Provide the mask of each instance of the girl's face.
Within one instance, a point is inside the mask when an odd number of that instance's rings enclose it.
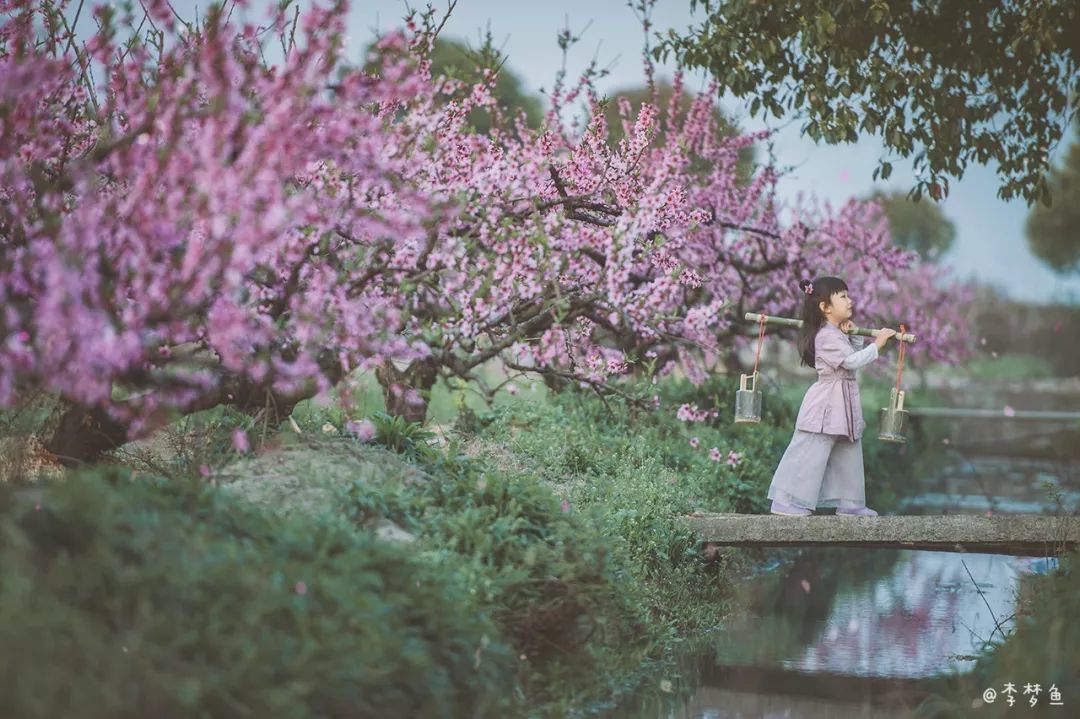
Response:
[[[849,319],[853,316],[853,302],[846,290],[831,294],[829,303],[821,302],[819,306],[828,321],[834,325]]]

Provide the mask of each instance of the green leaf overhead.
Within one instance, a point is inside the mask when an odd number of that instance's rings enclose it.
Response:
[[[802,132],[817,141],[852,142],[864,133],[879,135],[891,155],[911,158],[917,179],[912,194],[946,195],[946,178],[961,178],[969,163],[993,164],[999,175],[998,197],[1048,202],[1049,155],[1076,114],[1080,92],[1080,3],[1070,0],[982,0],[910,2],[879,0],[721,0],[691,0],[692,10],[703,9],[704,21],[681,35],[672,30],[653,52],[659,60],[673,56],[683,67],[708,70],[725,90],[745,100],[752,113],[796,112],[803,120]]]

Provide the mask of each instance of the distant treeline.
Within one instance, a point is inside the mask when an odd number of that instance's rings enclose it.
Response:
[[[984,350],[988,353],[1034,355],[1046,361],[1055,376],[1067,377],[1080,375],[1080,305],[1058,304],[1031,304],[1010,300],[990,291],[986,292],[975,305],[974,334],[980,341],[985,338]]]

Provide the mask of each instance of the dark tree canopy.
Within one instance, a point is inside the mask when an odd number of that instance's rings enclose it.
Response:
[[[1072,144],[1062,165],[1053,169],[1049,179],[1052,205],[1047,207],[1041,205],[1033,208],[1027,219],[1026,228],[1029,247],[1036,256],[1055,271],[1063,274],[1080,273],[1080,134]]]
[[[870,198],[881,202],[887,216],[893,241],[897,246],[916,252],[925,260],[936,261],[951,248],[956,234],[955,226],[944,214],[938,204],[927,199],[915,203],[904,191],[883,192],[877,191]]]
[[[654,52],[659,59],[672,54],[683,67],[708,69],[724,89],[749,102],[751,114],[801,112],[804,132],[815,140],[835,143],[856,141],[860,133],[878,134],[892,154],[911,158],[918,178],[911,194],[916,197],[925,192],[938,199],[948,193],[948,178],[961,178],[969,162],[996,164],[1000,180],[998,197],[1048,201],[1046,178],[1050,153],[1077,112],[1080,95],[1080,3],[1075,0],[926,0],[917,3],[882,0],[691,0],[692,8],[702,7],[708,17],[684,37],[672,30]],[[887,178],[893,166],[883,157],[873,176]]]

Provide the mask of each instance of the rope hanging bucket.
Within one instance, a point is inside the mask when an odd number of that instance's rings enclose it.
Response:
[[[762,398],[762,393],[757,387],[758,369],[765,331],[765,319],[763,316],[759,321],[759,338],[754,370],[751,375],[741,374],[740,379],[740,385],[736,395],[734,423],[757,423],[761,422]]]
[[[879,415],[879,440],[897,443],[906,443],[906,434],[908,423],[908,411],[904,409],[904,393],[901,389],[901,381],[905,350],[905,344],[901,341],[898,359],[898,371],[896,385],[890,392],[889,406],[881,409]],[[899,333],[904,334],[905,328],[901,323]]]

